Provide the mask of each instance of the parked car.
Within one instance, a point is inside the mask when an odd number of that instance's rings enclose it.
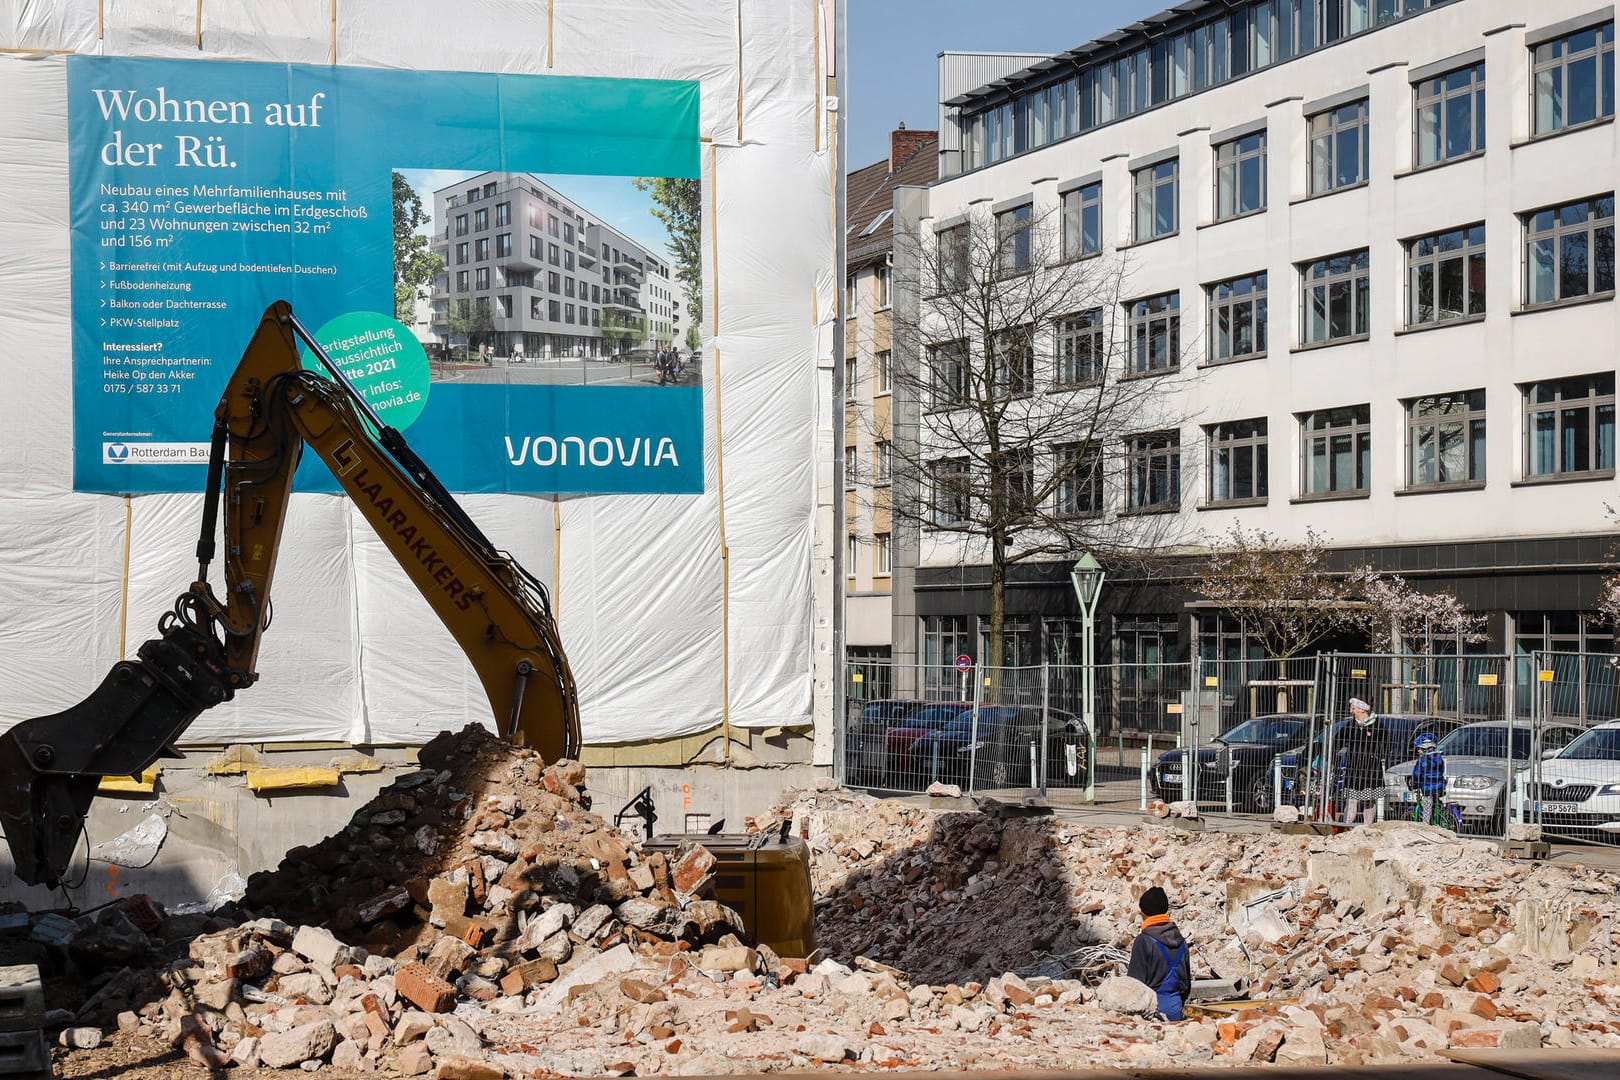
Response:
[[[1327,733],[1319,725],[1308,745],[1302,744],[1280,754],[1284,802],[1296,805],[1314,804],[1319,787],[1323,783],[1322,756]],[[1380,714],[1378,716],[1390,733],[1383,764],[1386,770],[1403,758],[1409,758],[1413,739],[1419,731],[1428,731],[1441,738],[1465,724],[1458,718],[1425,714]],[[1345,730],[1353,721],[1347,717],[1333,723],[1331,745],[1335,759],[1339,756]],[[1327,782],[1336,782],[1337,765],[1327,770]],[[1307,766],[1302,775],[1301,762]]]
[[[853,784],[880,783],[886,770],[887,745],[886,738],[889,729],[928,703],[915,699],[878,699],[861,703],[857,712],[853,710],[845,741],[846,781]]]
[[[921,707],[909,714],[896,726],[889,728],[886,737],[886,757],[887,775],[891,782],[903,783],[910,786],[923,779],[926,773],[926,765],[919,767],[913,753],[914,744],[920,739],[944,726],[973,707],[971,702],[936,702]]]
[[[1533,745],[1532,730],[1526,722],[1510,724],[1506,720],[1477,722],[1455,729],[1439,741],[1438,750],[1444,759],[1447,784],[1444,801],[1460,807],[1462,830],[1501,835],[1513,775],[1527,769],[1536,753],[1560,750],[1581,734],[1582,728],[1560,724],[1543,724],[1539,748]],[[1386,818],[1408,818],[1417,793],[1408,785],[1416,758],[1409,747],[1406,758],[1388,769],[1385,776]]]
[[[1572,838],[1620,842],[1620,720],[1610,720],[1589,729],[1566,745],[1558,754],[1542,762],[1540,784],[1530,786],[1528,794],[1533,810],[1538,811],[1543,828],[1562,838]]]
[[[980,706],[976,719],[971,709],[917,739],[910,750],[913,763],[926,779],[960,783],[968,778],[971,765],[974,786],[999,788],[1037,786],[1040,773],[1042,731],[1046,734],[1049,773],[1053,750],[1075,740],[1084,727],[1079,719],[1061,710],[1043,710],[1036,706]]]
[[[1273,759],[1280,753],[1306,741],[1311,717],[1304,714],[1273,714],[1245,720],[1197,750],[1196,798],[1207,801],[1225,801],[1228,770],[1233,780],[1232,802],[1236,810],[1268,814],[1274,807]],[[1184,775],[1189,749],[1179,747],[1159,755],[1151,774],[1157,796],[1167,802],[1184,799]]]

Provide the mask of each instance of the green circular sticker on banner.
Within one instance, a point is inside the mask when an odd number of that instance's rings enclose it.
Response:
[[[377,312],[355,311],[328,320],[314,335],[332,360],[387,426],[403,431],[418,418],[426,404],[430,387],[430,366],[423,346],[410,329],[395,319]],[[314,353],[306,348],[303,353],[303,367],[326,374],[325,369]]]

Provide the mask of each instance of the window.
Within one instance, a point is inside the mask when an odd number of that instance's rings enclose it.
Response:
[[[1614,468],[1615,375],[1611,372],[1583,377],[1525,385],[1526,479],[1587,474],[1611,474]]]
[[[995,390],[998,396],[1015,396],[1031,393],[1034,383],[1034,362],[1033,327],[1023,326],[1000,331],[994,337],[994,352]]]
[[[600,286],[594,283],[591,287],[591,303],[601,303],[600,290]]]
[[[575,257],[572,249],[566,248],[563,251],[563,264],[565,269],[572,271],[575,267]]]
[[[502,317],[509,318],[512,316],[513,306],[512,296],[507,295],[497,297],[498,308]]]
[[[1002,512],[1004,520],[1025,520],[1032,516],[1036,508],[1034,500],[1035,484],[1035,455],[1031,449],[1008,450],[993,456],[990,467],[1001,484],[1004,503]]]
[[[936,235],[935,272],[937,293],[944,293],[965,286],[970,279],[970,225],[963,224],[938,231]]]
[[[858,358],[854,356],[847,356],[844,363],[844,386],[846,399],[852,401],[856,399],[858,382]]]
[[[1056,496],[1056,514],[1063,517],[1083,517],[1100,515],[1103,511],[1103,473],[1100,454],[1094,449],[1089,450],[1082,443],[1054,447],[1054,468],[1057,473]]]
[[[550,300],[548,303],[548,320],[554,323],[561,321],[561,302],[557,300]]]
[[[1485,225],[1479,224],[1409,241],[1406,246],[1408,307],[1406,323],[1410,326],[1432,325],[1447,320],[1485,314],[1486,308]]]
[[[1417,114],[1415,160],[1420,168],[1485,150],[1485,65],[1481,62],[1415,84]]]
[[[1208,287],[1210,329],[1209,358],[1212,363],[1249,359],[1265,355],[1267,350],[1267,300],[1268,274],[1263,271],[1258,273],[1217,283]]]
[[[879,310],[891,307],[890,285],[891,269],[887,266],[878,266],[875,270],[875,305]]]
[[[547,244],[548,256],[548,262],[552,265],[560,265],[559,252],[558,244]]]
[[[1614,198],[1612,194],[1537,211],[1525,216],[1525,305],[1531,306],[1615,291],[1614,258]]]
[[[1176,510],[1179,505],[1180,463],[1179,432],[1160,432],[1127,438],[1127,472],[1128,476],[1127,505],[1130,510],[1146,512]]]
[[[1063,193],[1061,203],[1062,233],[1062,257],[1067,260],[1101,252],[1101,185],[1099,181]]]
[[[474,254],[473,256],[475,261],[483,261],[489,259],[490,247],[490,241],[488,237],[481,237],[474,240]]]
[[[1206,429],[1208,445],[1209,504],[1215,504],[1266,499],[1268,494],[1268,421],[1265,417],[1210,425]]]
[[[874,356],[875,394],[882,394],[890,393],[892,389],[892,376],[891,371],[892,355],[890,350],[878,350]]]
[[[1533,50],[1534,132],[1538,137],[1614,115],[1614,28],[1611,22],[1536,45]]]
[[[857,278],[853,275],[846,277],[845,302],[845,313],[846,319],[855,319],[857,308]]]
[[[956,405],[966,397],[968,376],[968,353],[966,341],[957,340],[929,348],[929,357],[933,407],[940,408]]]
[[[463,213],[456,216],[456,235],[459,237],[468,235],[468,215]]]
[[[1311,195],[1323,194],[1367,181],[1368,133],[1368,102],[1364,99],[1309,117],[1311,140]]]
[[[487,290],[490,286],[490,271],[488,267],[481,267],[476,269],[475,274],[475,289],[480,290]]]
[[[464,265],[468,262],[469,256],[469,245],[465,242],[461,242],[456,245],[456,261],[457,265]]]
[[[858,238],[865,238],[872,235],[892,217],[893,211],[891,207],[880,213],[861,230]]]
[[[1055,385],[1063,387],[1088,385],[1101,381],[1105,359],[1104,326],[1104,313],[1102,309],[1093,309],[1059,319],[1056,325],[1056,360]]]
[[[1138,243],[1173,234],[1179,229],[1178,202],[1179,159],[1172,159],[1138,170],[1132,174],[1134,197],[1134,240]]]
[[[858,447],[850,445],[845,447],[844,454],[844,487],[854,489],[859,469],[858,460]]]
[[[972,642],[972,616],[935,616],[923,618],[923,661],[930,690],[956,690],[958,678],[953,666],[955,657],[969,653]]]
[[[859,548],[859,539],[856,534],[847,534],[846,543],[846,555],[845,570],[846,576],[853,578],[856,574],[857,560]]]
[[[468,291],[469,276],[467,271],[457,271],[455,278],[455,287],[457,292],[464,292]]]
[[[932,466],[932,479],[933,493],[932,507],[934,522],[937,526],[947,527],[964,524],[972,515],[972,495],[969,465],[967,459],[953,458],[934,462]]]
[[[1179,291],[1135,301],[1127,306],[1130,347],[1130,372],[1139,375],[1171,371],[1179,368]]]
[[[1370,471],[1370,405],[1360,405],[1303,414],[1300,418],[1302,464],[1301,493],[1306,497],[1367,493]]]
[[[1030,270],[1031,249],[1032,204],[1024,205],[996,214],[995,219],[997,242],[997,264],[1000,275],[1006,276]]]
[[[889,440],[875,440],[873,451],[873,486],[885,486],[891,484],[891,454],[892,446]]]
[[[1267,133],[1263,130],[1215,146],[1215,219],[1218,221],[1264,210],[1267,204]]]
[[[575,322],[575,305],[571,303],[564,303],[564,322],[571,324]]]
[[[1369,303],[1369,262],[1367,249],[1326,258],[1301,267],[1302,301],[1302,326],[1305,344],[1318,344],[1338,340],[1365,337],[1368,333]]]
[[[1484,389],[1419,398],[1405,402],[1407,415],[1408,467],[1407,484],[1411,489],[1483,481],[1485,477],[1485,443],[1486,421]]]
[[[560,219],[555,215],[548,215],[548,234],[555,238],[560,236]]]
[[[878,577],[885,577],[891,575],[891,533],[876,533],[873,537],[873,576]]]
[[[547,272],[548,291],[554,294],[560,293],[561,289],[561,278],[559,273],[554,271]]]
[[[480,196],[479,193],[479,189],[475,187],[476,188],[469,188],[466,193],[466,201],[470,203],[478,200]]]
[[[564,222],[563,227],[563,239],[565,243],[572,244],[575,242],[575,232],[574,225],[569,222]]]
[[[509,258],[512,254],[512,242],[511,233],[497,235],[496,240],[496,254],[498,258]]]
[[[575,296],[575,280],[571,277],[563,277],[564,296],[571,298]]]
[[[531,258],[537,260],[542,257],[542,243],[537,235],[529,235],[529,254]]]
[[[496,193],[497,189],[497,185],[494,181],[486,183],[483,187],[483,197],[488,198],[493,197]]]
[[[511,202],[504,202],[496,205],[495,223],[497,227],[509,226],[511,222]]]
[[[482,208],[474,211],[474,231],[481,231],[486,230],[489,226],[489,212],[487,208]]]

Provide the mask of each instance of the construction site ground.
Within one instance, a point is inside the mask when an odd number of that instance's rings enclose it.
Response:
[[[290,853],[277,872],[255,876],[242,900],[210,914],[175,915],[132,899],[76,920],[33,915],[28,937],[3,941],[8,962],[41,962],[51,1015],[57,1072],[63,1077],[260,1077],[293,1069],[338,1078],[405,1075],[479,1080],[526,1076],[723,1075],[837,1069],[880,1072],[990,1070],[1019,1075],[1092,1067],[1141,1077],[1261,1064],[1274,1076],[1330,1065],[1352,1076],[1491,1076],[1457,1057],[1539,1061],[1529,1080],[1620,1075],[1620,877],[1611,858],[1507,861],[1492,846],[1412,824],[1378,824],[1335,836],[1286,835],[1218,821],[1197,832],[1124,811],[1001,817],[964,800],[882,800],[838,787],[791,793],[749,824],[808,836],[820,951],[797,958],[750,946],[736,913],[708,897],[714,858],[700,846],[649,854],[590,812],[583,768],[541,761],[472,729],[436,740],[334,838]],[[1154,1019],[1152,993],[1118,975],[1140,921],[1135,898],[1149,885],[1163,886],[1193,947],[1194,977],[1243,984],[1245,1001],[1196,1005],[1182,1024]]]

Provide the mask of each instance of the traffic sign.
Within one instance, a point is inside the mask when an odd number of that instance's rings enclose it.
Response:
[[[958,671],[965,672],[971,670],[973,663],[972,658],[966,654],[961,654],[956,657],[955,662],[955,666]]]

